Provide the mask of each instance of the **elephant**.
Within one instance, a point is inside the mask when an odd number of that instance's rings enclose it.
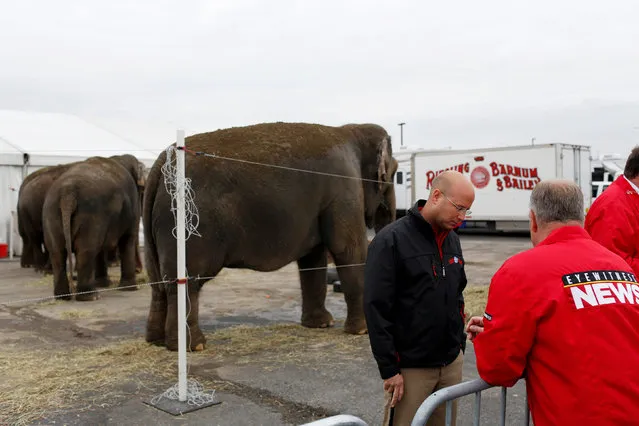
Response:
[[[135,286],[136,252],[141,212],[141,192],[144,186],[144,165],[130,154],[107,157],[91,157],[72,166],[55,181],[46,196],[43,207],[44,241],[50,255],[54,278],[54,297],[70,301],[72,297],[69,285],[73,280],[71,274],[73,267],[71,253],[75,254],[77,265],[77,293],[74,298],[79,301],[91,301],[99,298],[96,288],[109,286],[107,267],[107,255],[117,247],[121,258],[121,276],[119,288],[123,290],[138,290]],[[66,267],[67,259],[69,264],[68,271]]]
[[[327,252],[331,254],[339,268],[347,310],[344,332],[363,335],[367,331],[363,309],[363,269],[367,248],[366,230],[373,227],[376,213],[387,191],[395,192],[390,171],[393,163],[391,138],[382,126],[374,124],[349,124],[334,126],[306,123],[275,122],[254,124],[192,135],[184,139],[188,152],[203,152],[211,155],[185,155],[185,175],[192,183],[193,198],[198,210],[198,234],[186,239],[186,283],[189,300],[187,324],[189,328],[187,347],[197,351],[205,349],[206,340],[199,326],[199,293],[203,285],[224,268],[240,268],[263,272],[275,271],[294,261],[298,264],[302,295],[301,324],[306,327],[321,328],[334,326],[334,318],[325,307]],[[143,203],[143,219],[145,267],[152,283],[163,280],[172,282],[153,286],[145,340],[173,351],[178,347],[177,308],[177,284],[176,246],[171,196],[166,192],[162,170],[168,156],[166,151],[159,155],[149,172]]]
[[[18,222],[18,230],[23,242],[23,249],[21,259],[21,267],[25,268],[34,267],[36,271],[51,273],[52,269],[48,251],[44,245],[44,236],[42,222],[42,210],[46,193],[57,178],[77,162],[44,167],[33,172],[25,178],[20,187],[17,206]],[[136,247],[136,272],[142,271],[142,265],[138,247]],[[117,261],[117,250],[113,250],[109,256],[111,261]]]
[[[21,267],[26,268],[34,267],[36,271],[51,272],[51,265],[48,252],[44,247],[44,238],[42,222],[42,210],[46,193],[57,178],[77,162],[44,167],[26,176],[20,187],[17,206],[18,224],[18,230],[23,242],[23,247],[21,259]]]

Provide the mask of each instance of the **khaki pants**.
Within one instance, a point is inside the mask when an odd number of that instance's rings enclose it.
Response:
[[[459,355],[454,362],[445,367],[437,368],[412,368],[400,369],[404,380],[404,394],[401,400],[392,410],[391,419],[391,426],[401,426],[410,425],[412,420],[415,415],[417,410],[426,398],[435,391],[439,389],[460,383],[462,378],[463,355],[461,351]],[[427,423],[427,426],[445,426],[446,404],[444,403],[439,406],[433,413]],[[452,426],[456,424],[457,401],[454,400],[452,408]]]

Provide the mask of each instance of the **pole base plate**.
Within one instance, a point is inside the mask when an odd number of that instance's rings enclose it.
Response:
[[[148,400],[143,401],[143,403],[175,416],[186,414],[197,410],[220,404],[222,402],[216,399],[210,402],[204,402],[201,404],[189,404],[188,400],[183,402],[178,400],[175,400],[163,397],[158,400],[160,401],[155,401],[156,398],[152,398]]]

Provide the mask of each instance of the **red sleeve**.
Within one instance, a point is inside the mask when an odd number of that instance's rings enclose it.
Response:
[[[597,242],[621,257],[626,261],[636,274],[639,273],[639,255],[637,251],[639,244],[639,224],[632,220],[633,211],[629,210],[633,206],[626,206],[626,208],[607,206],[601,206],[594,211],[590,210],[586,218],[585,228],[592,238]]]
[[[490,285],[486,309],[484,315],[484,331],[478,335],[474,342],[477,369],[481,378],[488,383],[495,386],[512,386],[523,376],[528,355],[535,339],[537,324],[547,307],[551,302],[551,298],[538,297],[535,293],[539,294],[538,286],[532,285],[523,273],[515,267],[511,267],[506,264],[495,273]]]

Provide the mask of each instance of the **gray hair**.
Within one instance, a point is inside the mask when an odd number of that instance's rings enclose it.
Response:
[[[584,218],[584,199],[582,191],[580,187],[572,181],[564,180],[545,180],[536,184],[531,194],[530,201],[530,208],[535,214],[537,221],[540,225],[546,224],[552,222],[565,222],[574,221],[583,222]]]

